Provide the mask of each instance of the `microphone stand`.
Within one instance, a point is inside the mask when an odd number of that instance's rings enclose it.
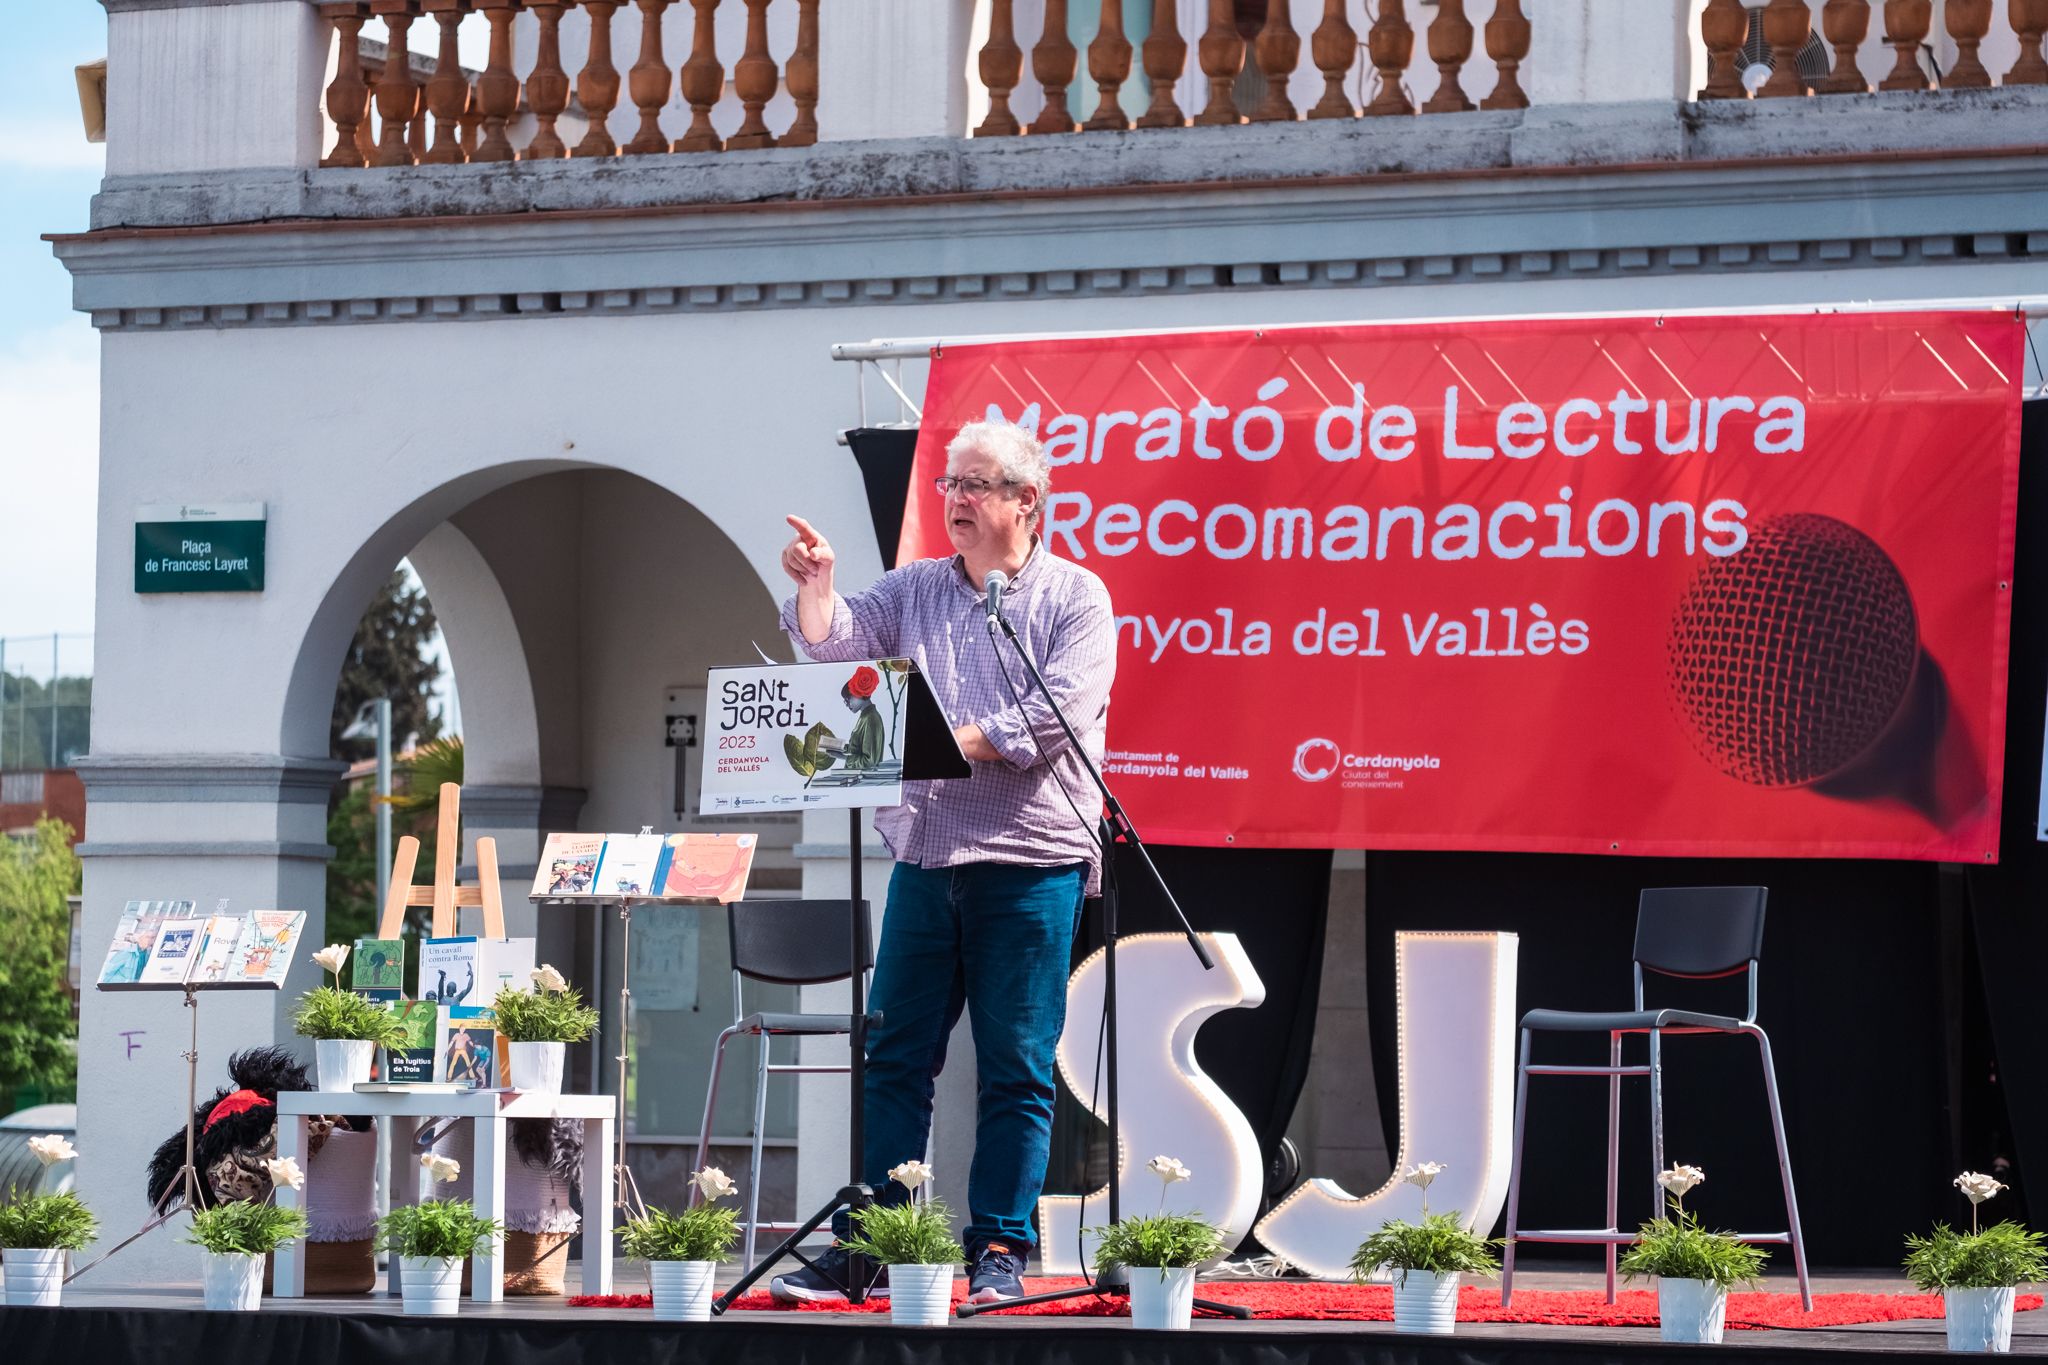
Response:
[[[1001,610],[999,594],[991,593],[989,622],[1006,636],[1028,672],[1031,682],[1046,702],[1075,754],[1103,800],[1104,860],[1108,864],[1117,845],[1133,848],[1144,870],[1173,913],[1187,942],[1205,970],[1215,970],[1215,958],[1194,930],[1117,799],[1085,749],[1056,698],[1051,693],[1033,657]],[[1105,948],[1104,1019],[1108,1051],[1106,1072],[1107,1120],[1112,1151],[1118,1151],[1120,1133],[1118,1121],[1117,892],[1113,869],[1106,869],[1102,897]],[[1098,1279],[1086,1265],[1083,1286],[983,1304],[962,1303],[955,1311],[959,1318],[1073,1298],[1128,1295],[1128,1283]],[[1121,1162],[1113,1160],[1107,1191],[1109,1222],[1120,1221]],[[1250,1308],[1197,1298],[1196,1308],[1244,1320],[1253,1317]]]

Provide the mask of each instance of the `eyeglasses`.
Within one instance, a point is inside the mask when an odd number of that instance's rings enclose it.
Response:
[[[975,477],[947,475],[934,478],[934,486],[941,495],[948,495],[956,490],[967,499],[977,501],[999,488],[1019,486],[1016,480],[991,481]]]

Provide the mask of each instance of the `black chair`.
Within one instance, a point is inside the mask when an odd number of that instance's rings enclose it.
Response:
[[[742,900],[727,905],[735,1021],[720,1033],[710,1075],[695,1168],[701,1170],[706,1163],[725,1052],[732,1039],[748,1035],[758,1039],[752,1142],[744,1233],[743,1268],[752,1268],[758,1231],[791,1232],[800,1225],[793,1222],[761,1222],[759,1209],[768,1077],[779,1074],[845,1073],[850,1069],[844,1064],[772,1063],[772,1038],[851,1034],[852,1015],[747,1011],[743,997],[744,981],[797,986],[824,984],[849,979],[853,970],[848,900]],[[873,954],[869,903],[864,900],[859,905],[862,951],[859,970],[872,972]],[[690,1203],[702,1197],[693,1188]]]
[[[1517,1246],[1520,1241],[1605,1245],[1607,1302],[1615,1302],[1617,1248],[1637,1241],[1636,1233],[1619,1230],[1617,1202],[1620,1083],[1625,1076],[1649,1077],[1653,1172],[1665,1170],[1660,1039],[1666,1034],[1734,1034],[1754,1037],[1759,1050],[1789,1225],[1788,1232],[1735,1234],[1744,1242],[1790,1244],[1803,1305],[1811,1309],[1811,1294],[1780,1102],[1768,1037],[1756,1023],[1758,967],[1768,893],[1764,887],[1648,888],[1641,893],[1634,950],[1634,1007],[1628,1011],[1588,1012],[1534,1009],[1522,1017],[1502,1288],[1502,1305],[1510,1304]],[[1608,1166],[1606,1227],[1595,1230],[1525,1230],[1517,1225],[1522,1176],[1528,1080],[1531,1075],[1600,1076],[1608,1077]],[[1648,1009],[1644,1002],[1644,972],[1670,977],[1705,979],[1747,974],[1747,1013],[1740,1018],[1676,1009]],[[1533,1036],[1539,1032],[1607,1033],[1611,1040],[1608,1066],[1536,1065],[1530,1061]],[[1622,1065],[1624,1036],[1637,1033],[1648,1035],[1648,1065]],[[1663,1209],[1664,1190],[1655,1185],[1653,1208]]]

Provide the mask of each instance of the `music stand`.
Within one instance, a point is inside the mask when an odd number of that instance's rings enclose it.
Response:
[[[860,802],[848,804],[850,985],[849,1042],[849,1086],[850,1092],[848,1181],[830,1200],[711,1303],[713,1315],[721,1315],[774,1264],[787,1256],[813,1267],[814,1263],[796,1248],[832,1216],[843,1205],[859,1210],[871,1204],[874,1192],[863,1181],[865,1041],[869,1023],[862,963],[867,959],[863,917],[861,809],[892,801]],[[923,781],[971,777],[972,768],[960,750],[952,729],[921,673],[913,665],[902,673],[906,687],[904,719],[899,735],[903,781]],[[864,1304],[869,1282],[864,1258],[853,1254],[848,1261],[848,1304]],[[845,667],[841,665],[793,665],[789,667]]]

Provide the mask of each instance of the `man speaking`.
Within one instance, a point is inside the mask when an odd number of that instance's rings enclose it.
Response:
[[[934,1086],[950,1032],[964,1008],[969,1013],[979,1074],[977,1127],[964,1234],[973,1302],[1018,1297],[1048,1157],[1055,1090],[1054,1057],[1063,1026],[1070,947],[1084,895],[1099,886],[1100,856],[1094,832],[1100,801],[1050,709],[1017,659],[990,637],[983,589],[992,572],[1003,575],[1002,606],[1093,760],[1101,759],[1116,643],[1109,596],[1094,573],[1054,556],[1036,532],[1050,485],[1049,465],[1038,441],[1016,426],[972,422],[947,447],[946,475],[936,480],[955,556],[907,563],[849,598],[835,591],[833,548],[798,515],[781,563],[798,590],[782,607],[781,624],[802,651],[821,663],[908,656],[924,673],[974,771],[969,779],[904,783],[902,805],[876,811],[875,824],[894,856],[870,1001],[883,1022],[867,1034],[863,1179],[884,1203],[902,1203],[909,1192],[887,1176],[894,1166],[926,1156]],[[771,1292],[786,1301],[843,1299],[847,1255],[835,1246],[811,1268],[773,1278]],[[843,1210],[834,1231],[848,1233]],[[885,1277],[869,1293],[888,1293]]]

